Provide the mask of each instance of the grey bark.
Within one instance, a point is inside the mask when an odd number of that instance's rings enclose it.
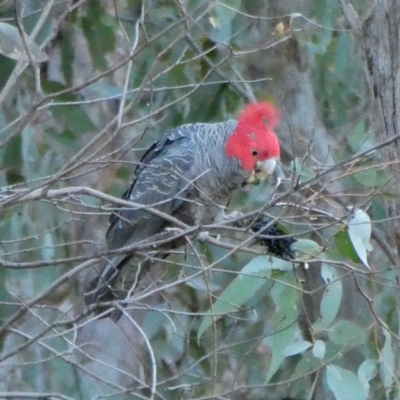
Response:
[[[363,40],[363,50],[365,74],[370,96],[370,116],[375,135],[379,142],[389,139],[400,132],[400,115],[399,111],[400,101],[400,2],[391,0],[377,0],[370,14],[360,26]],[[396,265],[397,271],[400,266],[399,256],[400,252],[400,202],[394,199],[388,199],[386,203],[386,210],[390,223],[390,229],[385,230],[388,240],[397,254]],[[398,161],[400,157],[400,144],[398,140],[387,147],[383,148],[380,154],[381,161],[387,164],[393,178],[390,184],[390,191],[395,195],[400,195],[400,185]],[[399,309],[400,305],[400,296],[396,295],[398,319],[400,321]],[[400,351],[400,346],[397,341],[396,355],[396,360]],[[396,377],[400,376],[399,365],[397,365]]]
[[[363,41],[363,48],[366,80],[370,94],[370,117],[374,132],[379,142],[394,136],[400,132],[400,116],[398,109],[400,102],[400,25],[400,3],[392,0],[378,0],[369,17],[362,23],[361,30]],[[380,151],[381,162],[387,162],[393,177],[390,187],[390,191],[395,194],[400,194],[400,185],[397,161],[400,154],[400,144],[398,140]],[[394,199],[386,202],[387,215],[391,221],[391,229],[387,231],[388,237],[399,255],[400,251],[400,203]],[[400,266],[399,261],[397,267]]]

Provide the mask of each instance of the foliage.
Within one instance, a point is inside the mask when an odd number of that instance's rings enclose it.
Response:
[[[277,2],[128,0],[120,2],[88,0],[63,2],[26,0],[18,4],[7,2],[0,4],[0,252],[0,345],[1,397],[24,398],[35,392],[38,398],[95,398],[210,399],[219,398],[286,399],[398,399],[398,335],[399,327],[398,274],[390,247],[383,240],[386,198],[396,198],[384,160],[376,157],[374,132],[370,132],[361,60],[357,53],[357,38],[343,26],[342,9],[335,3],[309,0],[305,9],[292,8],[283,12]],[[324,166],[312,152],[313,132],[306,133],[293,121],[295,140],[285,143],[283,156],[286,179],[275,191],[267,183],[235,195],[230,206],[253,216],[263,212],[278,221],[289,236],[297,238],[295,262],[266,255],[262,245],[253,246],[248,232],[213,226],[203,228],[212,236],[200,244],[188,233],[187,246],[166,259],[153,252],[154,266],[126,306],[123,317],[116,326],[107,318],[98,320],[82,306],[83,286],[105,254],[103,239],[108,217],[131,178],[140,155],[163,131],[183,123],[198,121],[218,121],[233,117],[243,104],[256,98],[283,101],[270,93],[270,78],[285,85],[289,68],[297,68],[297,58],[287,56],[295,47],[308,61],[302,76],[310,82],[315,111],[328,135],[320,138],[334,161]],[[357,10],[365,13],[366,4],[356,1]],[[293,116],[283,108],[283,120]],[[297,147],[307,143],[301,155]],[[138,267],[132,262],[130,273]]]

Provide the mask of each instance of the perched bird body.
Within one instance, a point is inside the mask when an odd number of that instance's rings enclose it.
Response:
[[[183,125],[168,132],[145,153],[135,172],[133,182],[122,198],[144,206],[141,208],[121,209],[111,215],[109,228],[106,235],[108,249],[117,249],[150,237],[171,225],[169,221],[146,210],[146,205],[172,216],[189,225],[208,224],[213,222],[227,204],[234,190],[241,187],[259,169],[272,173],[280,150],[277,137],[272,130],[279,121],[279,113],[273,105],[267,102],[250,104],[239,114],[238,120],[229,120],[223,123]],[[121,269],[131,255],[122,254],[111,257],[105,264],[98,276],[90,284],[84,300],[88,304],[113,299],[112,286]]]

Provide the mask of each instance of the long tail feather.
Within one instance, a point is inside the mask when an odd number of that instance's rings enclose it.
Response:
[[[86,290],[84,295],[85,303],[88,306],[101,302],[110,301],[114,300],[115,298],[113,291],[113,287],[123,266],[127,263],[130,258],[125,255],[115,257],[106,263],[104,267],[102,272],[90,282]]]

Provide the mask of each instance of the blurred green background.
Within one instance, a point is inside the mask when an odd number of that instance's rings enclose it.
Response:
[[[385,199],[394,198],[385,164],[372,153],[345,163],[349,158],[378,144],[377,137],[370,129],[368,93],[365,86],[358,39],[349,28],[338,2],[315,0],[302,1],[220,0],[213,1],[109,0],[53,1],[28,0],[0,2],[0,317],[3,324],[0,339],[0,398],[119,399],[398,399],[398,273],[387,248],[376,233],[385,232]],[[155,264],[126,315],[118,324],[84,315],[81,293],[91,271],[66,275],[103,250],[110,209],[108,201],[85,188],[120,197],[131,181],[134,168],[144,150],[166,130],[184,123],[221,121],[234,117],[243,105],[255,99],[272,101],[282,110],[282,120],[277,130],[282,146],[283,183],[274,191],[274,181],[237,193],[230,206],[247,213],[264,207],[273,194],[276,203],[265,211],[278,219],[283,230],[297,238],[298,263],[290,263],[265,255],[237,251],[227,258],[227,249],[196,243],[199,259],[189,247]],[[228,243],[239,243],[244,239],[225,229],[219,233]],[[360,0],[352,2],[359,15],[368,13],[372,4]]]

